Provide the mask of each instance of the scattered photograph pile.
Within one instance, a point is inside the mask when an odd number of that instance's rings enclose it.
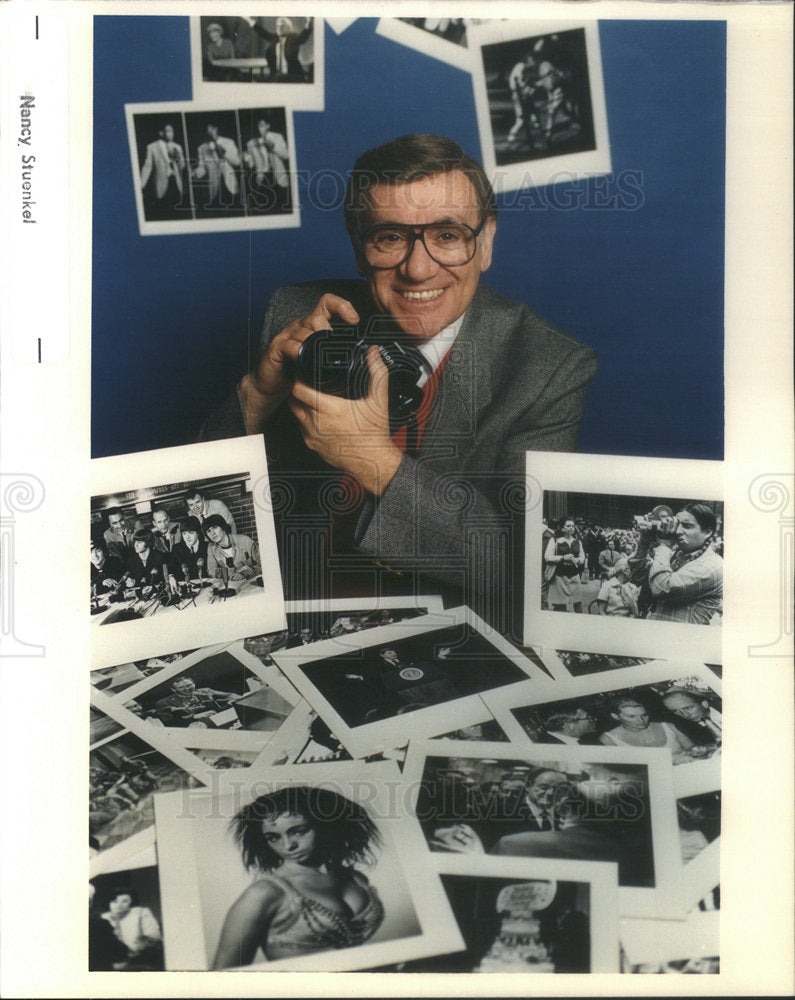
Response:
[[[342,971],[484,973],[717,973],[722,715],[720,668],[704,664],[512,645],[466,608],[444,609],[439,596],[285,603],[285,629],[94,668],[91,675],[89,964],[92,970]]]

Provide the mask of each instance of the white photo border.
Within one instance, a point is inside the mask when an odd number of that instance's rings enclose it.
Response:
[[[545,692],[543,697],[517,701],[512,693],[499,690],[485,693],[482,698],[510,739],[518,745],[526,743],[536,747],[554,746],[554,744],[533,741],[515,716],[514,709],[547,705],[589,696],[689,677],[696,677],[707,688],[717,695],[721,696],[721,681],[703,664],[677,663],[673,661],[660,661],[615,670],[579,678],[559,687],[555,693]],[[680,785],[677,780],[679,772],[684,768],[691,785],[695,782],[715,788],[720,788],[721,756],[717,754],[707,759],[691,761],[674,767],[674,781],[678,794]]]
[[[194,101],[208,101],[221,108],[227,103],[231,108],[239,103],[241,96],[246,95],[245,100],[270,105],[281,105],[294,110],[325,111],[325,18],[313,17],[312,33],[314,78],[312,83],[259,82],[226,82],[204,81],[202,70],[202,57],[201,16],[212,16],[210,8],[205,7],[200,16],[190,16],[189,21],[192,91]],[[218,3],[218,17],[224,7],[224,3]],[[271,10],[265,16],[276,16]]]
[[[723,462],[535,452],[526,452],[526,483],[528,500],[526,520],[524,602],[524,640],[526,645],[537,644],[555,649],[580,650],[597,653],[716,663],[722,663],[723,627],[615,618],[595,615],[557,612],[541,609],[542,541],[543,494],[550,491],[621,495],[690,497],[713,501],[724,501]]]
[[[130,155],[131,175],[130,179],[135,202],[140,236],[172,235],[267,229],[288,229],[301,227],[301,220],[297,181],[298,171],[292,108],[271,103],[256,104],[237,91],[238,99],[227,106],[214,102],[209,104],[189,102],[128,103],[124,105]],[[168,220],[147,220],[144,213],[143,190],[140,180],[141,173],[134,116],[149,114],[172,114],[181,118],[184,114],[217,112],[225,114],[276,107],[285,112],[286,139],[289,156],[289,186],[292,208],[290,212],[256,215],[242,215],[220,218],[191,218]],[[185,148],[186,172],[191,168],[190,151]],[[186,186],[185,198],[189,197]]]
[[[325,972],[363,969],[464,948],[462,940],[440,882],[421,848],[422,834],[408,811],[396,809],[395,801],[404,782],[395,764],[389,761],[369,764],[355,761],[339,764],[330,775],[325,764],[275,768],[252,781],[240,780],[221,797],[200,790],[159,796],[155,802],[160,881],[166,939],[167,966],[172,969],[208,969],[211,949],[203,900],[195,842],[196,824],[215,821],[213,865],[229,865],[235,876],[226,875],[213,895],[213,923],[220,928],[224,913],[252,879],[246,876],[238,852],[228,834],[228,822],[238,809],[259,795],[285,787],[300,785],[328,787],[365,807],[375,821],[384,841],[383,859],[367,872],[380,894],[408,896],[420,932],[383,941],[242,967],[245,972],[317,971],[319,958]],[[395,879],[395,871],[378,876],[378,864],[396,863],[405,878]]]
[[[472,26],[467,35],[471,57],[471,68],[483,166],[491,180],[496,194],[559,182],[569,183],[589,177],[610,174],[612,169],[601,55],[598,20],[577,19],[566,21],[514,21]],[[530,159],[514,164],[497,165],[482,47],[576,29],[584,29],[589,83],[593,117],[595,150]]]
[[[412,805],[415,809],[428,757],[444,757],[476,760],[537,762],[549,768],[557,761],[567,770],[580,770],[583,762],[608,765],[640,765],[647,768],[649,801],[651,810],[651,832],[655,879],[655,887],[619,886],[619,914],[625,916],[682,920],[685,914],[682,895],[682,867],[671,765],[655,750],[628,748],[586,747],[571,747],[559,745],[481,743],[449,740],[416,740],[410,741],[403,774],[412,795]]]
[[[473,856],[433,855],[435,869],[441,875],[449,874],[478,878],[514,878],[518,880],[548,880],[587,883],[591,891],[589,922],[591,953],[590,974],[619,972],[618,895],[617,864],[613,862],[579,861],[564,859],[531,858],[478,855]]]
[[[230,641],[266,631],[279,631],[285,627],[283,592],[272,512],[266,508],[269,495],[268,474],[263,439],[259,436],[250,436],[99,459],[91,461],[91,497],[145,489],[162,484],[199,481],[228,473],[247,472],[251,483],[253,506],[264,583],[238,603],[234,599],[188,610],[92,628],[91,669]]]
[[[483,701],[479,694],[473,694],[396,716],[352,727],[345,722],[336,709],[304,674],[301,668],[306,663],[338,655],[344,651],[362,650],[412,636],[429,635],[441,629],[468,624],[527,676],[506,687],[527,693],[540,689],[547,690],[552,681],[533,661],[526,657],[468,608],[460,607],[343,637],[344,644],[338,639],[325,640],[308,646],[274,651],[271,655],[274,660],[354,758],[364,757],[406,744],[413,732],[429,737],[483,721]]]

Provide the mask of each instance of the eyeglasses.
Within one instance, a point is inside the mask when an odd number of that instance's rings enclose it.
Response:
[[[400,265],[409,258],[418,239],[422,242],[428,255],[437,263],[443,266],[461,266],[470,262],[475,255],[476,241],[486,222],[485,217],[476,229],[462,223],[433,223],[417,225],[377,225],[357,235],[363,246],[365,259],[369,266],[375,269],[391,269]]]

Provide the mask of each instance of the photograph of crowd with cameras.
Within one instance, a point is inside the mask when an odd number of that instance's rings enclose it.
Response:
[[[695,57],[719,67],[722,41],[708,24],[689,27],[684,52],[657,26],[577,19],[565,26],[508,19],[358,18],[341,30],[319,18],[220,16],[209,11],[176,27],[157,17],[96,18],[95,49],[105,56],[150,34],[181,57],[158,88],[127,58],[97,108],[97,173],[130,178],[135,199],[122,208],[101,182],[95,186],[96,260],[127,261],[152,303],[125,298],[124,329],[174,344],[184,369],[172,379],[155,364],[147,380],[116,336],[117,301],[98,267],[94,287],[92,452],[99,479],[90,501],[90,607],[92,628],[92,702],[105,747],[91,747],[92,878],[110,914],[107,844],[143,829],[156,853],[160,898],[148,893],[152,947],[167,970],[604,973],[641,965],[647,953],[622,939],[624,921],[685,925],[701,898],[718,886],[723,705],[720,683],[695,639],[684,654],[675,626],[720,637],[722,617],[724,508],[714,477],[693,493],[691,479],[621,477],[633,461],[675,463],[684,455],[719,468],[723,445],[723,248],[692,233],[722,233],[723,203],[707,181],[723,163],[723,125],[672,166],[657,144],[681,145],[681,121],[694,102],[722,123],[717,71],[685,101],[656,78],[635,82],[634,51],[684,67]],[[684,415],[693,398],[672,359],[686,346],[704,354],[697,419]],[[652,183],[630,212],[620,202],[627,172],[666,170],[665,198]],[[673,296],[653,264],[674,243],[689,276]],[[135,421],[108,420],[127,399],[163,395],[163,406]],[[656,109],[638,159],[636,91]],[[649,329],[640,341],[626,311],[639,290]],[[563,212],[552,206],[563,168],[576,197]],[[652,379],[647,344],[670,343]],[[111,651],[106,639],[133,623],[160,629],[128,633]],[[580,461],[599,464],[605,479],[578,472]],[[693,934],[692,961],[713,942]],[[187,281],[162,284],[175,265]],[[675,212],[668,191],[689,193]]]
[[[555,611],[702,625],[721,625],[723,609],[723,502],[639,496],[546,492],[544,503],[542,608]]]

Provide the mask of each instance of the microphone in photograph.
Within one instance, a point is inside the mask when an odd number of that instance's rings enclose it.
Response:
[[[181,565],[181,569],[184,580],[188,591],[192,590],[191,589],[191,583],[189,566],[185,561]]]
[[[203,558],[199,556],[196,561],[198,580],[199,578],[199,588],[203,587],[203,574],[204,562]]]

